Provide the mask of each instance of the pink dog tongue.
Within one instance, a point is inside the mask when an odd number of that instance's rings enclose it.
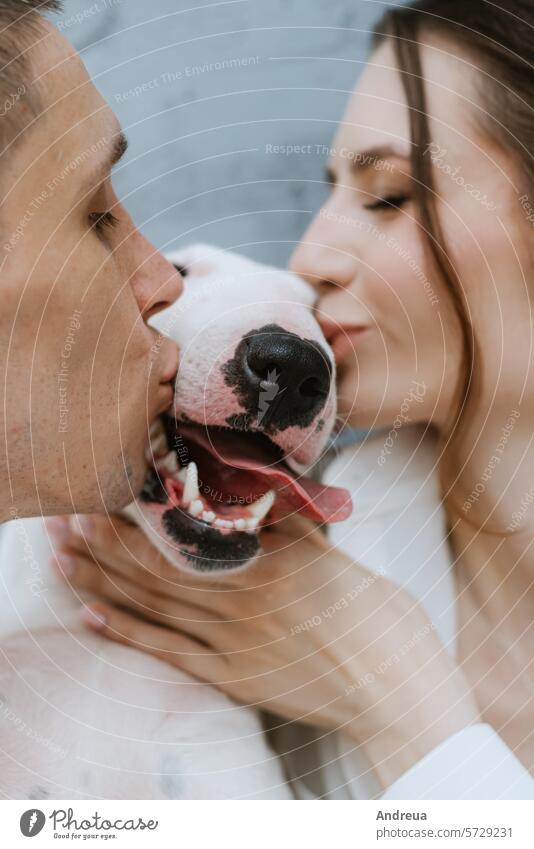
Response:
[[[278,490],[276,506],[301,510],[309,518],[322,523],[330,523],[343,521],[351,515],[352,509],[352,504],[349,492],[342,488],[327,486],[305,477],[298,479],[292,475],[291,471],[278,467],[260,467],[246,466],[246,468],[253,469],[269,481],[269,488]]]
[[[265,491],[272,489],[277,491],[277,498],[274,511],[283,513],[289,510],[298,510],[311,519],[323,523],[342,522],[352,514],[352,504],[349,492],[342,488],[327,486],[306,477],[297,478],[287,466],[278,460],[273,461],[272,453],[260,442],[248,441],[242,438],[238,432],[197,429],[180,426],[180,430],[186,439],[190,438],[205,449],[221,463],[253,474],[262,480]]]

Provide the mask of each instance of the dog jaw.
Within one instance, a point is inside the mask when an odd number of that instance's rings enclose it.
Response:
[[[202,245],[197,245],[167,257],[176,265],[186,269],[184,294],[172,307],[154,317],[152,323],[161,333],[174,339],[180,350],[180,364],[176,380],[173,415],[179,428],[191,431],[190,425],[224,429],[232,434],[243,434],[243,442],[268,437],[289,467],[300,473],[318,459],[332,431],[336,413],[334,360],[312,311],[315,298],[312,288],[295,275]],[[217,507],[186,498],[185,471],[173,474],[181,483],[170,481],[170,489],[178,488],[177,504],[169,497],[169,485],[162,482],[166,468],[151,479],[143,496],[127,509],[128,515],[145,530],[158,549],[180,569],[196,574],[247,568],[255,559],[260,551],[254,515],[264,512],[259,504],[275,501],[275,493],[258,492],[258,499],[232,511],[228,523],[226,514],[216,516]],[[286,404],[286,414],[277,418],[269,414],[269,403],[277,396],[276,369],[268,369],[266,381],[260,383],[257,400],[252,392],[247,399],[235,376],[239,353],[252,334],[274,330],[282,339],[307,346],[329,375],[327,391],[318,398],[317,409],[293,422],[291,406]],[[191,470],[190,458],[181,456],[177,449],[178,462]],[[174,467],[177,459],[172,452],[167,459]],[[276,478],[283,478],[284,472],[268,472]],[[166,450],[177,448],[168,441]]]

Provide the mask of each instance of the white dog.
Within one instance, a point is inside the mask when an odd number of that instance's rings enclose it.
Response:
[[[197,575],[247,567],[258,554],[258,528],[294,510],[321,522],[342,520],[350,514],[350,498],[347,491],[321,485],[302,473],[320,457],[336,420],[334,360],[311,310],[314,297],[308,286],[296,276],[203,246],[197,246],[170,257],[186,271],[184,296],[156,320],[157,328],[174,338],[182,351],[173,411],[153,427],[148,452],[152,466],[141,497],[127,510],[173,564]],[[217,690],[194,680],[154,658],[99,638],[79,622],[80,599],[46,568],[53,552],[41,520],[17,520],[6,527],[2,550],[2,660],[0,668],[0,741],[4,765],[0,779],[2,795],[12,798],[286,798],[290,796],[279,762],[267,745],[257,712],[238,706]]]
[[[336,419],[334,359],[312,314],[314,292],[298,277],[200,244],[170,257],[186,271],[184,296],[157,319],[158,330],[174,338],[182,351],[173,412],[153,427],[148,452],[151,465],[143,493],[127,511],[175,566],[198,576],[246,568],[258,554],[258,527],[294,510],[323,523],[334,521],[332,540],[355,560],[390,577],[410,590],[426,607],[446,643],[452,644],[454,623],[441,612],[452,607],[453,596],[437,480],[433,472],[433,440],[419,428],[404,428],[394,434],[394,446],[384,463],[377,463],[384,434],[342,449],[326,469],[323,485],[302,474],[323,454]],[[295,781],[290,791],[279,759],[269,747],[258,714],[147,654],[105,640],[79,623],[80,599],[46,568],[53,551],[41,520],[17,520],[6,527],[0,559],[3,582],[0,676],[0,750],[3,754],[0,790],[8,798],[251,798],[287,798],[308,793]],[[323,788],[334,787],[333,796],[369,798],[375,791],[365,763],[341,735],[330,735],[320,760],[326,764]],[[286,758],[285,769],[294,776],[307,773],[296,752]],[[288,749],[295,749],[299,734],[293,730]],[[356,504],[352,516],[348,488]]]

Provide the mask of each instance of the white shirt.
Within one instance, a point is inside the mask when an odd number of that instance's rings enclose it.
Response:
[[[457,605],[451,552],[447,540],[446,515],[441,502],[436,464],[436,439],[432,431],[411,425],[394,431],[367,436],[363,442],[344,447],[322,475],[325,482],[350,489],[355,509],[350,520],[330,528],[330,539],[353,559],[375,573],[380,572],[413,595],[426,610],[442,641],[452,656],[456,655]],[[416,764],[383,793],[362,751],[345,734],[305,728],[292,723],[274,735],[275,745],[281,752],[297,798],[360,799],[534,799],[534,779],[490,726],[480,723],[464,729],[442,743]]]

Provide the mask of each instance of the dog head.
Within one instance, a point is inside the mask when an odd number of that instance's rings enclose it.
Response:
[[[336,412],[334,359],[313,314],[314,293],[303,280],[294,275],[205,245],[196,245],[168,257],[185,274],[184,294],[173,306],[153,319],[154,327],[177,342],[181,354],[172,412],[163,416],[151,430],[150,469],[142,495],[134,505],[135,519],[145,528],[159,549],[177,566],[196,573],[242,568],[254,560],[259,550],[258,530],[295,510],[319,522],[341,521],[351,513],[350,497],[346,491],[322,485],[302,475],[305,469],[317,461],[333,429]]]

